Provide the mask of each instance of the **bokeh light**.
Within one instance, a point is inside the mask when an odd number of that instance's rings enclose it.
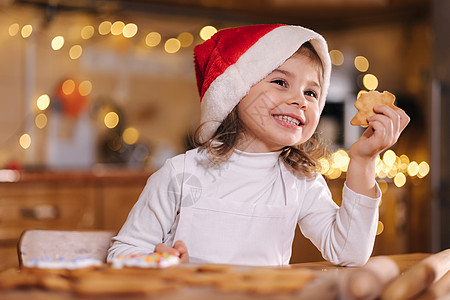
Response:
[[[331,50],[330,53],[329,53],[332,64],[338,66],[342,65],[344,62],[344,56],[342,52],[338,50]]]
[[[199,34],[202,39],[206,41],[207,40],[213,36],[217,31],[217,29],[215,27],[211,26],[206,26],[201,29]]]
[[[28,149],[31,145],[31,136],[28,134],[26,133],[20,136],[19,141],[20,146],[24,149]]]
[[[111,34],[117,36],[122,34],[123,32],[124,26],[125,28],[125,23],[121,21],[116,21],[111,25],[111,29],[110,30]]]
[[[122,137],[124,142],[127,144],[131,145],[136,143],[138,141],[139,137],[139,133],[137,129],[133,127],[128,127],[128,128],[124,130]]]
[[[47,116],[43,113],[39,113],[35,118],[35,123],[36,127],[40,129],[44,128],[47,124]]]
[[[169,38],[165,43],[164,47],[166,52],[172,54],[178,52],[181,46],[181,44],[179,40],[175,38]]]
[[[405,185],[406,183],[406,176],[402,173],[398,173],[394,178],[394,183],[397,187],[401,187]]]
[[[397,157],[394,151],[392,150],[388,150],[384,153],[383,157],[383,161],[386,165],[391,166],[395,163]]]
[[[426,176],[430,171],[430,167],[427,162],[423,161],[419,164],[415,161],[411,161],[407,155],[403,154],[399,156],[392,150],[390,149],[383,154],[382,158],[379,156],[376,157],[375,166],[375,173],[381,190],[384,192],[388,189],[388,182],[393,182],[397,187],[401,187],[405,185],[407,180],[407,176],[422,178]],[[337,179],[348,171],[348,167],[350,160],[348,152],[344,149],[340,149],[331,154],[330,160],[324,157],[319,158],[319,167],[318,172],[330,179]]]
[[[88,40],[89,39],[94,35],[95,30],[93,26],[89,25],[88,25],[84,27],[83,27],[81,31],[81,35],[82,39]]]
[[[9,35],[12,37],[17,35],[20,29],[20,28],[19,24],[15,23],[9,26],[8,31]]]
[[[82,54],[82,49],[81,45],[75,45],[71,47],[69,51],[69,57],[74,60],[80,58]]]
[[[117,113],[113,112],[109,112],[105,115],[104,119],[104,123],[107,128],[114,128],[118,125],[119,121],[119,117]]]
[[[192,34],[188,32],[183,32],[179,34],[177,38],[180,42],[181,43],[181,47],[188,47],[193,44],[194,38]]]
[[[330,168],[330,164],[329,162],[326,158],[322,157],[319,160],[320,167],[320,171],[318,171],[322,174],[326,174],[329,170]]]
[[[126,38],[131,38],[135,36],[137,34],[138,30],[138,26],[136,24],[132,23],[129,23],[125,25],[123,29],[123,36]]]
[[[61,36],[57,36],[53,38],[51,44],[52,49],[56,51],[61,49],[63,47],[64,43],[64,37]]]
[[[28,25],[23,26],[21,32],[21,34],[23,38],[27,38],[31,35],[33,31],[33,27],[32,26],[28,24]]]
[[[365,90],[362,90],[358,92],[356,99],[357,99],[363,94],[369,92]]]
[[[80,83],[78,88],[81,96],[86,96],[90,94],[92,90],[92,83],[90,81],[86,80]]]
[[[380,221],[378,221],[377,232],[376,230],[376,235],[380,235],[384,230],[384,224]]]
[[[417,162],[413,161],[408,165],[407,171],[409,176],[416,176],[418,174],[419,170],[419,164]]]
[[[110,21],[104,21],[102,22],[101,22],[98,28],[98,31],[100,35],[106,35],[110,33],[111,32],[111,28],[112,24]]]
[[[354,60],[354,64],[356,69],[361,72],[365,72],[368,70],[369,66],[369,61],[363,56],[356,56]]]
[[[375,90],[378,86],[378,80],[376,76],[372,74],[365,74],[363,78],[363,84],[366,89],[371,90]]]
[[[149,32],[151,33],[147,34],[145,41],[147,46],[152,47],[158,46],[161,41],[161,35],[157,32]]]
[[[42,94],[44,95],[39,96],[37,100],[36,101],[36,105],[38,108],[38,109],[42,111],[48,108],[50,104],[50,97],[46,94]]]
[[[64,81],[61,88],[62,88],[62,92],[66,95],[68,95],[72,94],[75,90],[76,86],[75,81],[71,79],[68,79]]]
[[[424,161],[422,161],[419,165],[419,169],[418,174],[420,177],[424,177],[429,173],[430,169],[430,167],[428,163]]]

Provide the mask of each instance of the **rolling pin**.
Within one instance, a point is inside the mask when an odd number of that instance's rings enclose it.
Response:
[[[425,293],[420,295],[416,300],[428,300],[443,299],[445,295],[446,296],[450,297],[450,271],[448,271],[442,278],[432,284],[425,292]]]
[[[450,269],[450,248],[429,256],[405,271],[403,275],[400,276],[387,286],[385,290],[381,295],[381,300],[403,300],[410,299],[417,296],[435,282],[442,278]]]
[[[392,259],[386,256],[377,256],[372,258],[362,267],[348,270],[339,280],[339,289],[340,299],[351,300],[370,300],[377,299],[381,294],[386,286],[396,278],[399,274],[400,270],[396,262]]]

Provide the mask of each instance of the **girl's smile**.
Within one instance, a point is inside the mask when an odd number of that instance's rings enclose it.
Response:
[[[302,126],[303,126],[303,122],[301,121],[299,117],[291,115],[279,115],[275,114],[272,116],[276,119],[274,120],[279,123],[279,124],[288,128],[297,129]]]

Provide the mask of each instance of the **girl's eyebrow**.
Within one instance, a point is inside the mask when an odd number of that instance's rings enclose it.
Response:
[[[294,75],[293,73],[286,70],[280,69],[278,68],[274,70],[273,71],[272,73],[278,72],[290,77],[293,77]]]

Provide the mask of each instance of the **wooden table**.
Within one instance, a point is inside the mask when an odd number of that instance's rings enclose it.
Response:
[[[207,285],[185,284],[173,289],[169,289],[162,292],[153,292],[143,295],[132,296],[130,295],[115,296],[107,295],[79,295],[71,291],[57,291],[56,288],[50,290],[34,287],[22,287],[0,291],[0,299],[22,300],[37,299],[49,300],[58,299],[64,300],[81,299],[85,300],[96,299],[160,299],[164,300],[181,299],[193,300],[204,299],[220,300],[223,299],[232,299],[236,300],[245,299],[318,299],[337,299],[339,291],[335,279],[345,272],[356,269],[335,266],[327,262],[313,262],[292,265],[287,270],[300,270],[313,273],[316,277],[305,286],[299,290],[291,292],[267,293],[220,291],[212,285]],[[413,254],[394,255],[390,256],[397,264],[401,272],[430,255],[425,253],[415,253]],[[234,274],[242,272],[257,271],[264,275],[264,271],[275,269],[272,268],[232,266],[206,265],[210,267],[217,266],[231,269],[229,274]],[[185,272],[183,270],[202,267],[203,265],[188,264],[172,268],[171,272],[174,274]],[[153,280],[155,272],[164,270],[149,270],[143,271],[137,280]],[[131,279],[125,270],[116,270],[126,280]],[[92,276],[81,273],[77,277],[83,279],[83,276]],[[97,276],[102,276],[100,272]]]

